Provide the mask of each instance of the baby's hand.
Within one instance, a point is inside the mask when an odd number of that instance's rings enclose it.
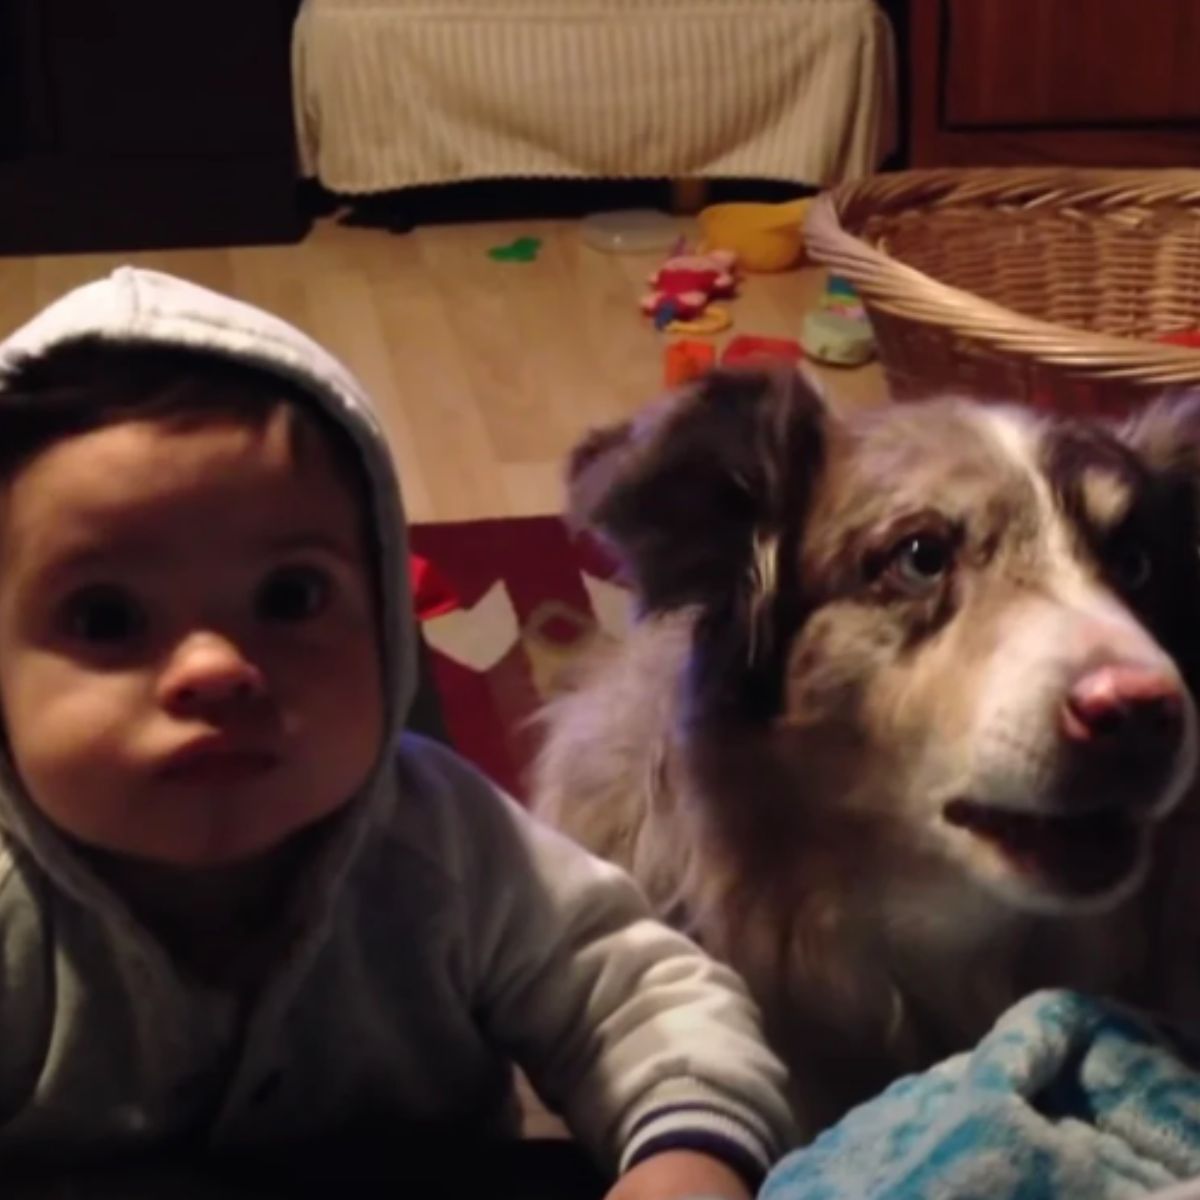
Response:
[[[675,1150],[661,1152],[641,1162],[625,1173],[608,1193],[606,1200],[751,1200],[751,1193],[739,1176],[721,1160],[694,1151]]]

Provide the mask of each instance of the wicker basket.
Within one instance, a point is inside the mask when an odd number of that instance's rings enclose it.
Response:
[[[1200,386],[1200,350],[1158,342],[1163,334],[1200,329],[1200,171],[1114,171],[1055,169],[923,170],[877,176],[837,188],[814,201],[805,224],[809,254],[858,287],[871,317],[891,389],[897,399],[918,399],[951,389],[982,398],[1015,399],[1064,412],[1121,412],[1166,388]]]

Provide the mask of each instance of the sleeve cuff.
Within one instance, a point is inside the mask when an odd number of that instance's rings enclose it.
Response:
[[[623,1173],[653,1155],[672,1150],[687,1150],[705,1154],[719,1160],[736,1172],[752,1192],[757,1191],[773,1161],[769,1146],[753,1128],[726,1110],[713,1106],[693,1103],[659,1107],[643,1115],[633,1127],[621,1158],[620,1168]]]

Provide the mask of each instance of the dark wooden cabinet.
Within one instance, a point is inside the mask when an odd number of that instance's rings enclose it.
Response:
[[[201,4],[176,4],[155,0],[0,0],[0,253],[33,253],[289,241],[302,235],[307,225],[298,208],[289,70],[290,28],[297,0],[206,0]]]
[[[913,165],[1047,163],[1128,166],[1200,165],[1200,0],[913,0],[910,15],[910,148]]]

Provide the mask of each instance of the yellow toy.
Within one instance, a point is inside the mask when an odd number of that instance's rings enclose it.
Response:
[[[730,251],[736,254],[739,266],[753,272],[778,272],[795,266],[802,260],[804,247],[802,224],[810,200],[805,198],[780,204],[752,203],[728,203],[707,207],[700,212],[699,219],[705,249]]]
[[[723,306],[709,306],[705,311],[690,319],[674,319],[665,325],[666,332],[674,334],[713,335],[722,332],[731,326],[732,320],[730,313]]]

